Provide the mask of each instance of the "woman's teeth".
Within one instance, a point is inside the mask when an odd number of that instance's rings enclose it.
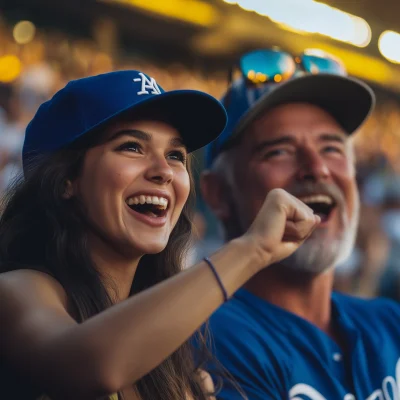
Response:
[[[138,196],[131,197],[127,200],[127,204],[131,206],[132,205],[145,204],[149,204],[158,205],[160,209],[166,209],[168,205],[168,199],[161,197],[155,196],[151,196],[142,195]]]

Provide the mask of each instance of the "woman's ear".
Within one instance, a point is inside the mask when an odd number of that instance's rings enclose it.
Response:
[[[228,201],[228,191],[226,187],[226,184],[220,176],[212,171],[208,170],[203,172],[200,178],[200,187],[203,198],[206,203],[210,208],[215,215],[221,222],[230,219],[231,215],[231,208]]]
[[[71,199],[74,195],[74,190],[72,182],[69,180],[67,180],[65,184],[65,187],[64,192],[62,196],[65,199]]]

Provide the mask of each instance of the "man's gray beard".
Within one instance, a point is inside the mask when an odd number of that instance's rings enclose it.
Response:
[[[279,264],[290,270],[300,272],[307,272],[313,274],[319,274],[339,264],[349,257],[353,249],[357,233],[357,229],[359,220],[359,213],[360,207],[359,198],[357,197],[353,210],[352,217],[349,222],[347,213],[343,212],[341,225],[343,230],[342,236],[333,241],[319,235],[318,228],[306,242],[300,246],[298,250]]]

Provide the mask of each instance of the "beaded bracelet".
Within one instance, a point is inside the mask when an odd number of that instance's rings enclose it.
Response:
[[[214,275],[222,292],[224,300],[224,302],[227,302],[228,300],[228,295],[226,290],[221,280],[219,275],[216,270],[213,264],[209,258],[208,257],[204,257],[204,260],[210,268]]]

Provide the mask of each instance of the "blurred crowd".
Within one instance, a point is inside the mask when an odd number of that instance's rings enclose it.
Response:
[[[39,105],[72,79],[118,69],[142,69],[152,76],[166,89],[192,88],[202,90],[218,97],[227,85],[225,72],[211,74],[179,64],[161,65],[154,61],[151,54],[145,55],[125,54],[108,41],[112,35],[94,35],[93,39],[72,38],[61,32],[36,32],[32,40],[24,44],[17,44],[13,35],[13,27],[0,19],[0,194],[4,192],[12,180],[21,170],[20,156],[25,128]],[[350,258],[337,268],[336,289],[368,297],[383,295],[400,300],[400,104],[394,99],[379,102],[371,118],[355,138],[358,169],[358,178],[362,202],[359,232],[355,249]],[[218,230],[205,212],[199,207],[194,223],[197,240],[190,253],[188,263],[194,262],[219,247]],[[107,31],[107,27],[99,27],[98,32]]]

